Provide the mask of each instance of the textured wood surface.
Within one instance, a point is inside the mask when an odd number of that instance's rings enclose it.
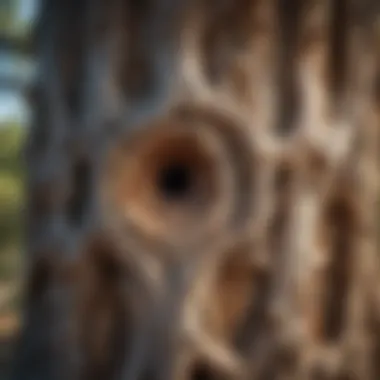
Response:
[[[221,379],[291,379],[378,380],[380,376],[380,300],[378,232],[380,93],[380,6],[377,0],[207,0],[53,0],[44,2],[35,39],[41,68],[33,91],[34,117],[27,153],[29,168],[28,280],[23,329],[16,356],[13,380],[100,379],[140,380]]]

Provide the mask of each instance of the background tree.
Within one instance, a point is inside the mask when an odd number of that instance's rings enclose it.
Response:
[[[33,1],[22,2],[22,0],[0,1],[0,379],[7,378],[6,374],[12,350],[12,343],[18,324],[18,315],[20,299],[20,290],[22,279],[23,235],[24,185],[24,164],[21,151],[27,126],[28,110],[23,101],[23,89],[30,80],[33,69],[33,64],[29,43],[30,29],[33,15],[25,12],[29,6],[33,10]]]

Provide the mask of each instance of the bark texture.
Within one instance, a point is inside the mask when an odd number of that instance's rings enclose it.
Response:
[[[14,380],[82,380],[109,379],[126,380],[234,379],[265,380],[289,379],[380,380],[380,280],[378,242],[378,226],[380,98],[380,3],[372,0],[44,0],[36,36],[40,70],[32,94],[34,117],[26,152],[29,166],[28,193],[28,276],[23,328],[15,361]]]

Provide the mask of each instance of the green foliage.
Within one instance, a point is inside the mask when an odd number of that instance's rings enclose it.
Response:
[[[4,0],[0,2],[0,32],[4,34],[5,33],[6,33],[11,29],[12,25],[12,21],[14,20],[15,12],[17,4],[17,1]]]
[[[0,0],[0,39],[2,43],[6,42],[6,46],[9,46],[13,52],[19,52],[23,54],[29,54],[32,49],[30,38],[30,34],[33,27],[33,20],[29,21],[23,19],[18,16],[20,5],[20,0]]]
[[[11,280],[16,276],[20,262],[20,254],[22,247],[23,217],[24,191],[24,163],[21,155],[23,143],[24,129],[16,125],[7,125],[5,126],[0,126],[0,281]]]

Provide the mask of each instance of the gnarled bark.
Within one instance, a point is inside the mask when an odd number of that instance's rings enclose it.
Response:
[[[37,34],[40,70],[34,93],[34,119],[28,148],[29,176],[28,280],[24,323],[13,379],[121,379],[125,380],[214,378],[259,379],[379,379],[379,259],[377,249],[380,103],[379,94],[379,6],[375,0],[238,0],[234,1],[124,0],[45,0]]]

